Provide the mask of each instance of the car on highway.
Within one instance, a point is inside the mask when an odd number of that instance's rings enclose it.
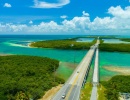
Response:
[[[65,93],[62,95],[62,99],[65,99],[66,96]]]

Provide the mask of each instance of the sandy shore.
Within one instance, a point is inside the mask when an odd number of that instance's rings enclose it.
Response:
[[[51,99],[55,94],[56,93],[59,91],[62,86],[61,84],[59,85],[55,87],[54,87],[45,93],[45,95],[40,99],[38,100],[51,100]]]
[[[0,53],[0,56],[4,56],[13,55],[11,54],[4,54]]]
[[[123,75],[130,75],[130,66],[129,68],[127,67],[122,67],[110,66],[104,66],[103,68],[110,71],[116,72]]]
[[[60,62],[60,66],[63,65],[68,67],[74,69],[79,65],[76,63],[64,62]]]
[[[46,94],[40,99],[38,100],[51,100],[51,99],[55,94],[56,93],[59,91],[62,86],[62,84],[57,85],[59,86],[54,87],[46,92]],[[60,62],[60,66],[65,66],[69,68],[76,69],[74,68],[78,65],[77,64],[65,62]]]

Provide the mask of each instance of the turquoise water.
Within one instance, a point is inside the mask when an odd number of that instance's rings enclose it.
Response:
[[[25,55],[29,55],[45,57],[53,58],[59,60],[63,62],[78,63],[79,63],[87,52],[87,50],[63,50],[51,49],[33,48],[28,47],[28,45],[31,41],[32,42],[40,40],[46,40],[57,39],[72,38],[77,36],[13,36],[15,37],[11,36],[0,36],[0,53],[3,54],[10,54]],[[126,67],[130,68],[130,53],[126,53],[108,52],[100,52],[100,73],[101,79],[105,77],[107,77],[112,76],[117,74],[117,73],[109,71],[104,69],[103,66],[111,66]],[[68,70],[67,67],[63,66],[61,66],[59,70],[65,71],[63,70],[70,71],[69,75],[71,72],[72,74],[72,69]]]
[[[95,39],[93,38],[79,38],[75,41],[80,42],[91,42]]]
[[[122,41],[118,39],[103,39],[104,41],[104,43],[127,43],[125,44],[129,43],[130,43],[130,42]]]
[[[100,52],[100,74],[101,78],[111,76],[118,74],[119,73],[112,72],[104,69],[103,67],[106,66],[110,66],[111,67],[112,66],[122,68],[126,67],[124,68],[130,68],[130,53],[126,53],[112,52]]]

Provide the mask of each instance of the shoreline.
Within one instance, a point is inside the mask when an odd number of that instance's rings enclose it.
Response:
[[[5,56],[14,55],[12,54],[8,54],[0,53],[0,56]]]
[[[54,95],[60,90],[63,85],[64,84],[59,84],[59,85],[51,88],[50,90],[46,91],[45,95],[41,96],[43,97],[37,100],[51,100]]]
[[[50,48],[57,49],[72,50],[81,50],[86,49],[87,51],[90,47],[91,46],[95,43],[96,40],[95,39],[91,42],[86,42],[82,41],[80,42],[76,42],[76,41],[72,39],[70,40],[71,39],[67,39],[65,40],[53,40],[41,41],[37,41],[29,43],[28,47],[29,45],[29,47],[40,48]],[[102,42],[99,46],[100,51],[113,52],[123,52],[130,53],[130,43],[104,43]],[[102,41],[102,39],[99,40]],[[73,45],[73,46],[70,45],[74,44]]]
[[[119,74],[124,75],[130,75],[130,67],[124,67],[112,66],[103,66],[104,69],[109,71],[116,72]]]

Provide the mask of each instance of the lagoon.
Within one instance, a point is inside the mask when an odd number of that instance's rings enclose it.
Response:
[[[28,47],[28,44],[31,42],[42,40],[46,40],[61,39],[65,39],[77,37],[78,36],[10,36],[12,37],[6,36],[0,36],[0,53],[3,54],[9,54],[26,55],[31,55],[36,56],[47,57],[59,60],[61,62],[63,62],[63,63],[61,63],[59,68],[57,70],[57,74],[62,76],[63,78],[65,75],[66,79],[70,76],[74,69],[74,67],[72,68],[68,67],[71,65],[71,67],[74,66],[74,62],[75,64],[75,65],[79,63],[87,52],[87,50],[62,50],[54,49],[38,48],[34,48]],[[125,67],[130,68],[130,62],[129,57],[130,59],[130,53],[126,53],[112,52],[100,52],[100,79],[103,80],[111,77],[111,76],[119,74],[112,71],[107,70],[103,67],[107,66],[112,67],[112,66],[117,67],[121,67],[121,68]],[[69,64],[64,63],[64,62],[66,62]],[[93,65],[92,63],[92,67],[93,69]]]
[[[118,43],[116,44],[123,43],[127,43],[125,44],[129,43],[130,43],[130,42],[122,41],[119,39],[103,39],[104,41],[104,43]]]
[[[79,38],[75,41],[80,42],[91,42],[95,39],[93,38]]]

